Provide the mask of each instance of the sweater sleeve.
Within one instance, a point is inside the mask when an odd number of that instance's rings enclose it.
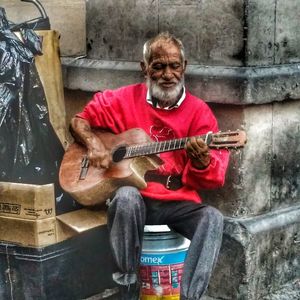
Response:
[[[114,91],[107,90],[104,92],[99,92],[95,93],[93,97],[89,103],[84,107],[83,111],[75,115],[86,120],[90,123],[91,127],[98,127],[112,130],[113,132],[118,133],[124,131],[124,126],[122,123],[122,117],[121,110],[119,106],[119,99],[118,94]]]
[[[189,159],[183,171],[182,182],[187,185],[197,190],[202,189],[212,189],[217,188],[223,186],[225,179],[226,172],[229,160],[229,151],[225,149],[210,149],[211,158],[210,165],[206,168],[201,170],[194,167]],[[205,103],[201,112],[201,116],[196,118],[193,124],[192,136],[202,135],[210,131],[214,132],[218,132],[218,125],[215,117],[209,108]]]
[[[211,161],[208,167],[202,170],[197,169],[193,167],[190,160],[188,162],[184,170],[182,179],[183,183],[197,190],[202,189],[212,189],[217,188],[223,186],[225,179],[226,171],[228,164],[229,158],[229,154],[227,150],[211,150]]]

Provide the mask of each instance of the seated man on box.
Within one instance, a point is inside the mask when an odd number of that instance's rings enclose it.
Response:
[[[182,278],[180,299],[200,299],[208,285],[211,274],[216,262],[221,244],[223,229],[223,216],[216,208],[201,204],[201,199],[197,190],[217,188],[223,185],[229,157],[228,150],[210,150],[202,138],[194,137],[218,130],[217,122],[212,112],[204,102],[188,92],[184,85],[184,75],[186,64],[184,49],[181,41],[168,33],[162,33],[145,43],[143,51],[144,60],[140,63],[147,83],[141,83],[95,94],[93,98],[82,111],[71,120],[71,130],[76,140],[84,144],[88,150],[88,159],[92,165],[101,168],[109,168],[112,160],[111,155],[97,136],[93,133],[92,128],[99,127],[108,129],[117,134],[133,128],[141,128],[155,141],[160,141],[188,137],[185,149],[161,153],[160,157],[165,163],[149,176],[145,176],[148,186],[140,191],[134,187],[125,186],[118,189],[108,202],[108,226],[112,251],[119,271],[113,274],[113,280],[119,284],[122,298],[130,300],[139,299],[140,288],[139,279],[139,265],[144,225],[165,224],[191,241],[186,259]]]

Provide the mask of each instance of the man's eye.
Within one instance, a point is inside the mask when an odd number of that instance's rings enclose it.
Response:
[[[156,64],[151,67],[156,70],[161,70],[163,67],[163,65],[161,64]]]
[[[175,63],[177,64],[171,64],[171,68],[176,69],[180,68],[181,66],[182,65]]]

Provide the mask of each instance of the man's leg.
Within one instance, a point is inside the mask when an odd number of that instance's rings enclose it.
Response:
[[[169,225],[175,230],[191,240],[191,242],[185,262],[183,275],[181,283],[181,300],[200,300],[202,295],[204,294],[208,286],[210,278],[216,263],[221,245],[223,233],[223,215],[216,209],[209,206],[205,206],[200,209],[191,212],[189,217],[185,221],[181,220],[173,226]]]
[[[123,187],[118,189],[114,197],[108,204],[108,227],[112,253],[119,271],[113,274],[114,281],[119,284],[122,296],[121,299],[127,299],[132,300],[139,299],[138,275],[144,228],[146,212],[144,202],[138,190],[133,187]]]
[[[184,267],[184,271],[181,283],[181,300],[199,300],[206,290],[213,270],[217,260],[222,241],[223,231],[223,216],[218,210],[212,207],[193,203],[188,201],[154,202],[146,201],[148,218],[153,222],[157,222],[167,224],[173,229],[187,238],[191,240],[191,244],[189,248]]]

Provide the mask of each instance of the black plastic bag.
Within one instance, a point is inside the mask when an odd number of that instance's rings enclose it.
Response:
[[[0,7],[0,155],[1,159],[0,168],[0,181],[36,184],[41,184],[54,183],[57,203],[57,214],[67,211],[74,208],[74,201],[70,200],[70,196],[65,194],[60,187],[58,181],[58,173],[64,150],[50,122],[49,117],[47,103],[43,87],[36,69],[34,62],[34,55],[39,54],[41,56],[42,42],[35,32],[24,25],[20,30],[22,36],[23,42],[10,30],[4,9]]]

